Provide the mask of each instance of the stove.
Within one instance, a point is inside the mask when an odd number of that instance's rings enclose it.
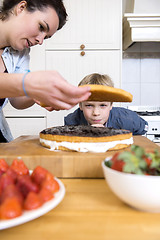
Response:
[[[152,106],[129,106],[128,109],[129,109],[136,112],[141,118],[145,119],[148,123],[148,130],[146,134],[145,135],[147,138],[156,143],[160,143],[160,107]]]

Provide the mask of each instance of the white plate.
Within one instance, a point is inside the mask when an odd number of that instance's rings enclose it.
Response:
[[[34,210],[24,211],[24,213],[19,217],[9,220],[0,220],[0,230],[1,230],[13,227],[27,222],[37,218],[43,215],[51,210],[57,206],[62,200],[65,194],[65,188],[63,184],[60,180],[55,177],[56,180],[58,181],[60,188],[58,192],[54,194],[54,198],[51,200],[43,204],[42,207],[39,208]]]

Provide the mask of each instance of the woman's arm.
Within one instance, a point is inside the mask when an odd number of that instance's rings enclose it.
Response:
[[[39,71],[35,72],[29,72],[25,77],[24,81],[24,85],[26,92],[29,97],[28,102],[27,100],[26,105],[32,104],[34,103],[33,99],[44,104],[44,105],[49,106],[54,110],[70,109],[71,108],[80,102],[87,100],[90,95],[90,87],[77,87],[70,84],[56,71]],[[18,73],[0,73],[0,98],[4,98],[8,97],[9,98],[25,96],[22,85],[22,81],[24,74]],[[13,102],[15,101],[11,100],[13,104]]]

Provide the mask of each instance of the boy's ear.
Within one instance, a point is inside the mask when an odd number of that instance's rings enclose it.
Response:
[[[112,110],[113,104],[111,101],[110,106],[110,110]]]
[[[18,15],[20,13],[24,10],[25,10],[27,6],[27,2],[26,1],[22,1],[18,3],[14,10],[15,15]]]

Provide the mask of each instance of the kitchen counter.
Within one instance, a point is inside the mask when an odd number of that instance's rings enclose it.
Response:
[[[106,156],[112,155],[115,151],[99,154],[92,153],[52,152],[44,148],[39,145],[38,137],[28,136],[21,137],[10,143],[4,144],[0,144],[0,157],[4,157],[9,162],[18,155],[22,157],[26,163],[33,167],[39,164],[47,166],[53,171],[57,171],[60,175],[67,176],[59,179],[64,183],[66,191],[64,198],[58,206],[46,214],[36,219],[21,225],[0,231],[0,238],[4,240],[49,240],[51,239],[60,240],[133,240],[137,239],[144,240],[156,240],[160,239],[160,226],[159,228],[160,217],[160,213],[149,213],[139,211],[125,204],[112,193],[103,177],[101,163]],[[156,148],[160,151],[160,147],[144,137],[140,136],[135,136],[134,142],[148,150],[152,150]],[[76,168],[80,167],[77,176],[83,176],[75,179]],[[94,180],[93,176],[97,176]],[[68,170],[70,166],[72,169]],[[58,160],[60,163],[58,166]]]
[[[0,158],[5,158],[9,165],[13,160],[13,159],[17,157],[21,157],[29,169],[34,169],[37,165],[41,165],[53,173],[55,176],[65,178],[103,178],[103,173],[101,165],[102,161],[107,157],[112,155],[117,151],[108,151],[104,153],[84,153],[59,151],[55,152],[43,147],[40,145],[38,136],[22,136],[9,143],[0,143]],[[133,136],[134,144],[136,144],[143,147],[147,150],[154,150],[156,147],[160,152],[160,147],[145,137],[141,136]],[[130,148],[125,148],[126,150]]]
[[[159,225],[160,219],[160,214],[154,213],[141,212],[134,209],[125,204],[114,195],[110,190],[104,179],[61,179],[65,186],[66,190],[66,194],[63,200],[56,208],[44,215],[36,219],[24,224],[8,229],[0,231],[0,238],[4,240],[47,240],[55,239],[56,240],[133,240],[137,239],[144,240],[156,240],[160,239],[160,229]]]

